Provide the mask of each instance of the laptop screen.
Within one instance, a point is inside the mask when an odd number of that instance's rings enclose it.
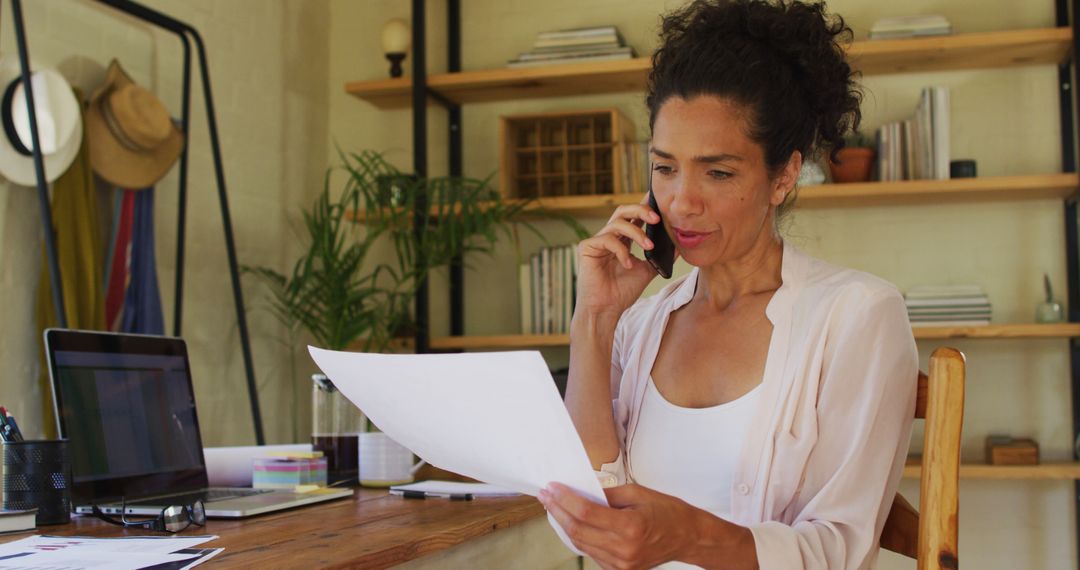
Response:
[[[46,335],[54,399],[61,436],[67,438],[73,478],[73,497],[82,504],[125,497],[134,498],[206,487],[205,467],[185,344],[177,338],[61,330],[49,330]]]

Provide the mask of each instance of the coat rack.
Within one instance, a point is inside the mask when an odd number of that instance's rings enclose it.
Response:
[[[209,132],[233,294],[246,375],[247,388],[256,442],[259,446],[265,443],[239,274],[225,182],[205,47],[200,35],[192,26],[129,0],[95,0],[135,18],[174,33],[181,39],[184,53],[182,115],[180,129],[186,139],[180,158],[174,317],[173,335],[180,336],[181,329],[187,187],[188,128],[190,116],[191,40],[194,40],[198,53]],[[62,328],[66,328],[66,323],[47,186],[39,142],[21,0],[11,0],[23,85],[30,124],[33,157],[37,181],[37,190],[43,226],[45,230],[45,242],[54,307],[58,324]]]

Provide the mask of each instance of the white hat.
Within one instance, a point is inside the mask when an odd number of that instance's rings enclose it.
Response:
[[[52,69],[39,69],[32,73],[31,79],[46,180],[52,182],[61,176],[69,167],[78,153],[83,137],[79,103],[70,85],[58,72]],[[24,88],[21,81],[21,68],[16,54],[8,54],[0,58],[0,169],[0,175],[18,185],[36,186],[36,175],[31,150],[33,146]]]

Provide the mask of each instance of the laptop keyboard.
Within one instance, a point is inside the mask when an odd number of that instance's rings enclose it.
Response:
[[[183,505],[191,504],[200,499],[206,503],[250,496],[272,492],[272,489],[225,488],[217,488],[187,494],[147,499],[136,502],[127,502],[128,506],[172,504]]]

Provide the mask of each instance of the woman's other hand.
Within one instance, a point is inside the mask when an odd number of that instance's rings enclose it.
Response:
[[[665,562],[682,558],[698,543],[696,524],[700,510],[677,498],[634,484],[604,489],[610,508],[600,505],[557,483],[552,483],[540,492],[538,498],[563,529],[576,547],[606,569],[651,568]]]
[[[579,243],[579,264],[575,313],[582,312],[589,316],[609,315],[618,317],[637,300],[656,273],[649,263],[631,254],[630,246],[635,242],[647,251],[653,247],[643,228],[644,223],[659,223],[660,217],[646,203],[619,206],[606,225],[594,236]]]

